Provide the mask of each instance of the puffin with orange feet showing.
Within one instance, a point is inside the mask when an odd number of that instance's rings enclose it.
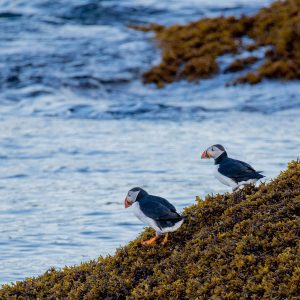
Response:
[[[165,234],[162,244],[164,245],[168,240],[168,233],[176,231],[183,223],[184,219],[181,215],[177,213],[176,208],[169,202],[165,199],[160,197],[151,195],[141,188],[136,187],[128,191],[124,204],[125,204],[125,208],[132,206],[135,216],[147,225],[153,228],[156,232],[156,236],[141,243],[144,245],[149,245],[155,242],[160,236]]]

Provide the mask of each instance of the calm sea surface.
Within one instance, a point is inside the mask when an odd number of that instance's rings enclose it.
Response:
[[[134,186],[144,187],[148,192],[165,197],[173,202],[179,210],[194,203],[195,195],[203,197],[209,193],[224,192],[230,190],[213,178],[213,161],[200,161],[201,152],[213,143],[222,143],[232,156],[247,161],[259,170],[263,170],[267,181],[279,174],[289,161],[300,155],[300,82],[267,82],[254,86],[225,87],[224,83],[233,79],[233,75],[220,75],[208,80],[194,83],[178,82],[161,89],[141,84],[141,74],[161,59],[151,33],[137,32],[128,28],[128,24],[154,22],[165,24],[183,23],[208,16],[251,14],[271,1],[219,1],[217,5],[207,0],[172,1],[144,0],[105,1],[95,0],[61,1],[39,0],[0,1],[0,262],[0,283],[6,283],[42,273],[52,266],[61,267],[96,258],[100,255],[113,254],[114,250],[137,236],[144,226],[122,204],[127,191]],[[233,60],[234,56],[225,56],[219,59],[223,68]],[[255,55],[262,56],[265,49],[259,49]],[[250,53],[241,53],[237,56],[246,56]]]

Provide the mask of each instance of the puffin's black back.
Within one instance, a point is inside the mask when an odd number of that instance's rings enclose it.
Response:
[[[167,200],[164,198],[157,196],[147,194],[138,202],[143,203],[149,203],[149,204],[151,208],[151,203],[155,205],[155,204],[159,203],[159,204],[164,206],[165,207],[169,210],[173,212],[176,212],[176,208]]]
[[[251,166],[245,162],[233,159],[222,155],[227,152],[225,152],[220,156],[220,159],[216,162],[219,166],[218,171],[223,175],[232,179],[237,183],[242,181],[246,181],[250,179],[260,179],[264,177]]]
[[[165,199],[161,197],[151,195],[147,195],[139,201],[140,208],[145,215],[150,218],[154,219],[156,223],[160,228],[171,227],[175,225],[175,224],[184,218],[178,214],[175,207],[169,202]]]

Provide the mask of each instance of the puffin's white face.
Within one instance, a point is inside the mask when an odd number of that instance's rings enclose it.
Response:
[[[138,195],[140,191],[129,191],[127,195],[127,197],[131,202],[135,202]]]
[[[125,199],[125,208],[127,208],[133,204],[135,202],[140,191],[132,191],[130,190],[127,195]]]
[[[214,158],[214,159],[218,158],[221,154],[225,152],[225,150],[223,146],[219,145],[213,145],[203,152],[201,156],[201,159],[205,159]]]

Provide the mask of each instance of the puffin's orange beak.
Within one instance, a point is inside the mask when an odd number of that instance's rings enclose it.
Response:
[[[124,205],[126,209],[127,208],[131,206],[133,204],[131,202],[127,200],[127,196],[124,201]]]
[[[207,152],[207,150],[203,151],[203,152],[201,156],[201,159],[205,159],[210,157],[209,156]]]

